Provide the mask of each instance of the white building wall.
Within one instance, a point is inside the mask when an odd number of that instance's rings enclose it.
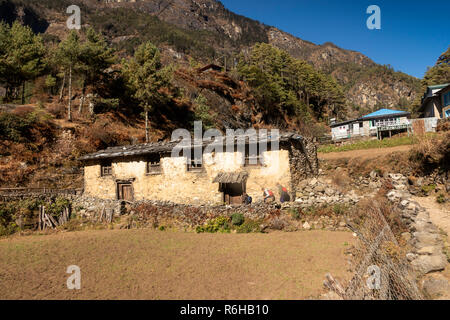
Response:
[[[336,127],[332,128],[332,139],[335,140],[343,139],[351,137],[350,136],[350,128],[348,124],[347,125],[343,125]]]

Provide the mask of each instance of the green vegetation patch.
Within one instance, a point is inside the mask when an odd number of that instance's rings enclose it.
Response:
[[[238,233],[257,233],[262,231],[261,225],[262,221],[249,219],[245,219],[243,215],[238,213],[236,213],[229,217],[221,216],[207,221],[204,225],[198,226],[196,228],[196,233],[231,233],[232,231]]]
[[[394,147],[404,145],[412,145],[417,143],[417,139],[412,136],[405,136],[403,137],[396,137],[387,139],[379,140],[374,140],[362,141],[351,144],[340,146],[332,145],[334,144],[320,146],[318,149],[318,152],[323,153],[339,152],[355,150],[373,149]]]

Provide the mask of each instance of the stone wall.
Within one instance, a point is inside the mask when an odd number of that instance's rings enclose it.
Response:
[[[407,258],[418,273],[423,275],[431,272],[444,270],[447,265],[447,258],[443,251],[444,247],[443,236],[437,227],[432,223],[428,212],[416,202],[411,200],[412,195],[407,190],[391,190],[387,195],[388,199],[399,207],[402,212],[401,218],[404,224],[408,227],[409,231],[402,234],[402,236],[411,247],[411,251],[407,254]]]
[[[131,203],[127,203],[117,200],[107,200],[89,197],[81,197],[73,203],[74,208],[79,210],[76,212],[84,218],[95,219],[102,210],[112,210],[114,217],[125,215],[132,217],[141,215],[144,207],[151,215],[145,218],[148,220],[156,219],[169,220],[182,227],[195,227],[203,224],[210,219],[221,216],[230,216],[236,213],[242,214],[248,219],[264,221],[262,228],[270,228],[273,219],[282,220],[285,226],[288,231],[320,229],[335,231],[347,231],[344,217],[335,215],[311,216],[301,215],[301,205],[297,203],[286,203],[282,205],[276,204],[267,204],[260,202],[251,205],[231,206],[190,205],[186,204],[179,204],[168,201],[142,200]],[[299,210],[300,215],[297,220],[292,218],[291,214],[292,210]]]
[[[299,184],[307,178],[317,176],[319,172],[319,164],[317,154],[317,146],[312,140],[304,138],[303,140],[297,142],[293,142],[289,147],[289,155],[290,173],[292,178],[290,186],[291,196],[292,199],[295,199],[297,190],[298,191],[300,187]]]

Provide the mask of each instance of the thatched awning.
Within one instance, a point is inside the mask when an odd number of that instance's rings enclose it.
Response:
[[[235,172],[231,173],[221,172],[214,178],[213,183],[245,183],[248,177],[248,172]]]

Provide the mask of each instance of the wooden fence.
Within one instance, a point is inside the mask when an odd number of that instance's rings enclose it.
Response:
[[[0,188],[0,201],[18,200],[26,198],[40,198],[38,197],[46,198],[50,198],[56,196],[75,196],[83,194],[83,189],[67,189],[45,188]]]
[[[66,206],[61,213],[58,218],[54,218],[51,214],[47,214],[45,211],[45,206],[39,206],[38,230],[44,230],[48,228],[52,229],[58,226],[63,225],[69,221],[70,217],[70,209]]]

